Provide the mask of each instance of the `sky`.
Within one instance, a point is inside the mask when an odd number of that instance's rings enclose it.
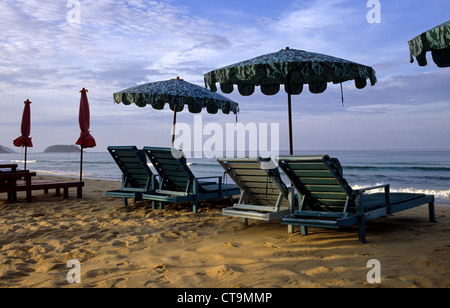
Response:
[[[204,86],[203,75],[212,70],[288,47],[335,56],[373,67],[377,73],[378,83],[360,90],[351,82],[344,83],[344,106],[341,101],[340,85],[330,84],[323,94],[311,94],[307,90],[293,98],[294,144],[296,150],[393,149],[450,149],[450,69],[438,68],[428,54],[429,66],[423,67],[410,63],[408,41],[417,35],[449,19],[450,4],[448,0],[423,1],[415,0],[380,1],[380,23],[369,23],[367,16],[372,9],[366,0],[287,0],[281,1],[257,0],[228,0],[218,1],[198,0],[170,1],[68,0],[1,0],[0,5],[0,144],[22,152],[11,143],[20,135],[20,123],[25,99],[31,99],[33,152],[39,152],[54,144],[75,144],[79,136],[78,113],[81,88],[87,88],[91,115],[91,133],[97,142],[97,147],[89,151],[105,151],[109,145],[170,146],[172,113],[167,106],[164,111],[113,103],[113,93],[140,84],[179,77],[189,82]],[[243,97],[237,91],[224,95],[240,104],[238,121],[244,123],[279,123],[281,149],[288,149],[287,97],[283,90],[275,96],[264,96],[257,88],[253,96]],[[223,124],[236,122],[235,115],[210,115],[203,111],[202,122]],[[178,122],[191,124],[195,117],[186,110],[178,115]]]

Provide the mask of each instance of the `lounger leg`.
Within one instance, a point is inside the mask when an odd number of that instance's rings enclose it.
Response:
[[[154,201],[152,201],[152,209],[155,210],[156,208],[156,202]]]
[[[28,203],[30,203],[32,202],[32,198],[31,181],[31,176],[27,176],[25,180],[26,182],[26,199]],[[15,196],[16,198],[18,197],[16,196]]]
[[[365,226],[365,222],[362,220],[358,223],[358,227],[359,239],[362,243],[367,243],[366,238]]]
[[[435,210],[435,206],[434,201],[430,203],[429,204],[429,216],[430,222],[436,222]]]
[[[193,203],[193,211],[196,215],[198,212],[198,202],[196,199]]]
[[[163,201],[162,203],[160,200],[159,205],[159,209],[162,210],[164,209]]]
[[[248,225],[248,219],[246,218],[242,218],[242,221],[244,225]]]
[[[295,233],[295,226],[293,225],[288,225],[288,233],[291,234]]]
[[[304,226],[301,226],[301,231],[302,235],[306,236],[307,234],[308,236],[308,227]]]
[[[123,203],[124,207],[127,207],[128,206],[128,202],[127,198],[124,197],[123,199]]]

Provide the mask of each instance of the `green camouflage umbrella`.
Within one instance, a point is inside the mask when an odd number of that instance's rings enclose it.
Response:
[[[431,51],[434,62],[436,63],[438,67],[450,67],[450,20],[420,35],[409,41],[410,57],[411,64],[414,62],[414,57],[416,57],[417,61],[420,66],[427,66],[426,52]]]
[[[291,95],[299,95],[303,90],[304,84],[308,84],[311,93],[322,93],[326,90],[328,81],[339,84],[353,79],[358,90],[366,87],[368,78],[373,86],[377,82],[375,71],[370,67],[327,55],[286,48],[278,52],[265,55],[209,72],[204,75],[205,83],[213,92],[217,91],[216,83],[220,84],[222,92],[231,94],[236,84],[241,95],[247,96],[253,94],[256,86],[260,86],[262,93],[266,95],[274,95],[278,93],[282,84],[288,95],[289,121],[290,148],[291,156],[293,153],[292,128],[291,101]]]
[[[126,105],[134,104],[140,107],[145,107],[149,105],[158,110],[163,110],[166,104],[169,104],[171,110],[174,111],[174,121],[172,141],[172,146],[174,141],[175,135],[176,113],[184,110],[186,104],[190,113],[199,113],[205,108],[209,114],[216,114],[220,109],[225,115],[231,112],[235,114],[239,113],[239,104],[221,95],[212,92],[204,88],[187,82],[179,78],[169,80],[150,83],[137,86],[118,92],[114,94],[114,100],[117,104],[122,103]]]

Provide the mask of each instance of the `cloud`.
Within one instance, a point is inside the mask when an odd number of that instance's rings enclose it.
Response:
[[[390,4],[385,4],[383,23],[377,26],[369,25],[365,19],[367,11],[365,4],[355,5],[353,1],[327,1],[323,0],[287,1],[281,6],[277,2],[264,1],[239,5],[203,3],[192,6],[191,2],[130,0],[126,1],[109,0],[101,1],[81,0],[81,24],[67,23],[67,1],[33,0],[0,2],[0,93],[1,127],[0,144],[9,144],[9,140],[16,137],[24,101],[29,97],[32,101],[32,134],[47,144],[61,143],[59,133],[49,134],[53,127],[56,132],[66,124],[78,134],[77,121],[80,88],[88,87],[92,119],[92,130],[97,132],[98,147],[104,147],[114,140],[110,135],[114,122],[114,129],[120,132],[134,130],[145,133],[152,121],[171,122],[171,113],[114,104],[111,97],[114,92],[142,83],[179,77],[203,86],[203,74],[216,68],[282,49],[287,46],[331,55],[374,66],[380,79],[376,86],[359,90],[350,82],[344,84],[345,108],[340,103],[340,86],[330,85],[325,93],[314,96],[307,91],[293,98],[294,117],[302,131],[309,132],[321,123],[342,123],[359,115],[367,121],[357,121],[362,131],[376,125],[382,115],[408,112],[411,116],[398,121],[409,127],[409,121],[424,110],[436,121],[433,125],[446,128],[439,113],[445,114],[450,94],[448,87],[449,71],[420,68],[409,63],[407,46],[399,36],[388,29],[395,24],[390,17],[401,18],[401,14],[388,12]],[[258,120],[285,123],[287,117],[286,96],[282,91],[274,97],[263,96],[258,90],[250,97],[242,97],[236,92],[228,96],[241,104],[240,120],[246,122]],[[118,144],[132,141],[117,132],[116,140]],[[303,128],[301,120],[318,119],[319,121]],[[157,142],[166,138],[146,135],[146,140]],[[217,117],[207,119],[234,121],[234,117]],[[158,132],[164,135],[171,132],[161,125]],[[188,114],[180,118],[190,121],[192,115]]]

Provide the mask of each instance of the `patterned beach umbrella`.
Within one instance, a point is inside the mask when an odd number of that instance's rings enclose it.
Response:
[[[291,156],[293,153],[292,128],[291,95],[298,95],[302,93],[304,85],[307,84],[311,93],[323,93],[327,88],[327,83],[332,82],[336,84],[342,83],[353,79],[357,88],[361,89],[367,86],[367,80],[370,80],[372,87],[377,81],[375,72],[371,67],[326,55],[287,48],[278,52],[265,55],[218,69],[204,75],[205,83],[213,92],[217,91],[216,83],[220,84],[222,92],[231,94],[236,84],[241,95],[248,96],[254,93],[256,86],[260,86],[261,92],[266,95],[274,95],[278,93],[282,84],[288,95],[290,150]]]
[[[81,149],[80,170],[80,181],[82,181],[83,152],[85,148],[92,148],[96,146],[96,142],[90,133],[89,128],[90,130],[90,110],[87,95],[88,90],[84,88],[80,91],[81,95],[79,110],[79,124],[81,132],[79,138],[75,144],[80,145]]]
[[[122,103],[126,105],[136,104],[139,107],[145,107],[149,105],[158,110],[163,110],[166,104],[169,104],[170,109],[174,112],[174,117],[172,139],[172,146],[174,142],[175,134],[176,117],[177,113],[183,111],[186,104],[190,113],[201,113],[203,109],[212,114],[216,114],[220,110],[225,114],[230,114],[231,112],[235,114],[239,113],[239,104],[221,95],[212,92],[202,87],[187,82],[179,78],[170,80],[155,82],[141,85],[118,92],[114,94],[114,100],[117,104]]]
[[[19,147],[25,147],[25,159],[24,168],[26,171],[27,155],[27,148],[29,147],[33,147],[32,138],[30,137],[31,129],[31,110],[30,106],[32,102],[28,99],[24,102],[25,106],[23,112],[21,126],[21,133],[22,135],[13,141],[14,146]]]
[[[410,51],[410,60],[412,64],[414,61],[414,56],[417,60],[419,66],[427,66],[426,52],[431,51],[434,62],[436,63],[438,67],[450,67],[450,20],[427,31],[416,37],[408,42]]]

